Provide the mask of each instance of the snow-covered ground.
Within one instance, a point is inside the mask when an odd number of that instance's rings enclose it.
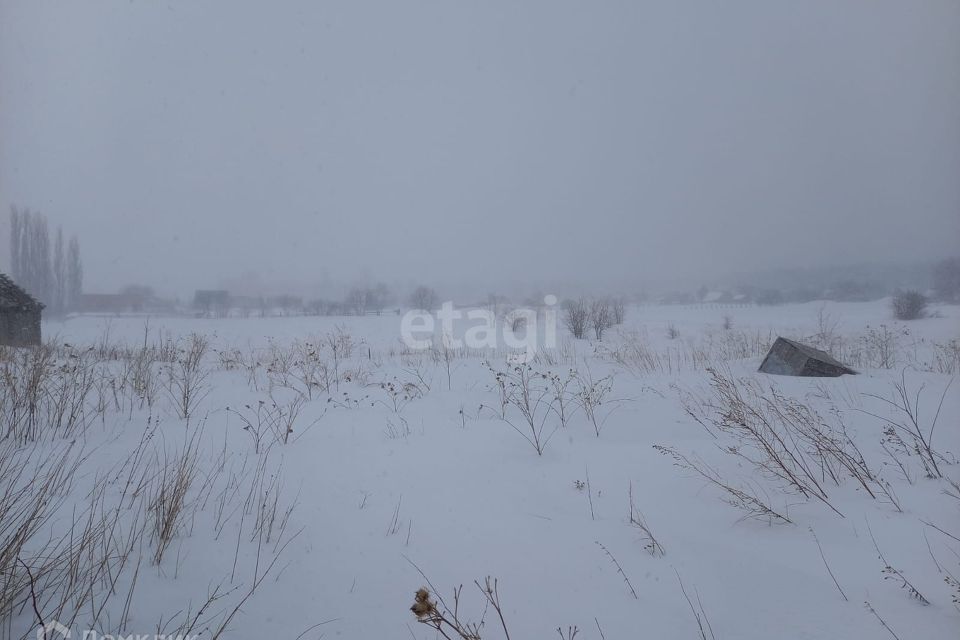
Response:
[[[125,523],[130,558],[92,588],[102,611],[85,601],[71,628],[123,635],[190,629],[195,635],[231,638],[435,638],[438,634],[409,611],[417,588],[427,586],[453,609],[453,589],[463,584],[457,615],[462,623],[482,623],[481,638],[504,638],[500,620],[474,582],[496,577],[503,617],[512,639],[564,637],[603,640],[628,638],[809,639],[955,638],[960,627],[960,539],[960,453],[960,383],[944,393],[957,371],[960,308],[943,306],[924,320],[896,324],[882,301],[752,307],[635,307],[601,341],[574,340],[561,328],[559,346],[525,366],[497,352],[440,349],[413,353],[400,342],[400,317],[202,319],[83,316],[44,324],[45,335],[72,346],[57,350],[58,364],[102,370],[84,397],[87,418],[81,426],[23,439],[16,451],[35,451],[30,464],[41,464],[70,443],[85,456],[56,511],[23,547],[14,571],[43,563],[32,550],[67,530],[99,485],[104,506],[124,497],[117,519]],[[755,373],[764,352],[778,334],[829,347],[862,373],[835,379],[773,377]],[[0,628],[0,637],[31,637],[37,620],[71,610],[41,597],[35,612],[27,588]],[[782,450],[806,456],[778,468],[743,431],[762,417],[789,440]],[[196,467],[177,515],[163,517],[160,498],[182,459]],[[903,383],[910,408],[917,405],[924,440],[939,409],[930,455],[910,437],[908,415],[892,406]],[[163,349],[164,343],[187,349],[193,333],[211,340],[197,369],[184,365],[187,354]],[[826,435],[840,453],[818,453],[789,423]],[[533,394],[534,438],[521,410],[523,385]],[[169,545],[157,564],[158,522],[171,522]],[[723,390],[733,390],[745,404],[733,406]],[[182,410],[184,385],[196,393]],[[756,415],[737,416],[735,408],[751,407]],[[65,378],[53,369],[50,389]]]

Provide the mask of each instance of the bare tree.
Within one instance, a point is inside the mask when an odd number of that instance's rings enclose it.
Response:
[[[409,301],[412,308],[425,311],[432,311],[436,305],[438,297],[435,291],[431,288],[424,286],[418,286],[411,295]]]
[[[37,296],[43,302],[49,306],[52,302],[53,281],[50,254],[50,239],[48,226],[46,218],[41,214],[35,214],[32,219],[30,235],[33,246],[33,258],[35,274],[35,280],[34,285]]]
[[[46,219],[42,214],[14,208],[11,211],[11,255],[13,262],[13,274],[15,279],[36,298],[49,306],[54,306],[54,280],[51,265],[50,236]]]
[[[575,300],[569,300],[564,303],[563,320],[565,326],[576,339],[583,339],[588,325],[589,313],[587,303],[582,297]]]
[[[83,268],[80,253],[80,247],[76,235],[70,239],[67,255],[66,278],[66,287],[67,297],[66,304],[69,309],[75,309],[78,307],[83,288]]]
[[[622,325],[625,319],[626,305],[625,297],[619,296],[611,298],[610,303],[612,324],[617,325]]]
[[[493,313],[495,317],[499,317],[507,308],[509,304],[509,299],[505,296],[492,293],[488,293],[486,300],[486,307]]]
[[[62,227],[58,227],[56,237],[53,259],[53,295],[52,306],[55,313],[60,314],[65,313],[66,309],[65,301],[67,284],[66,279],[66,265],[64,251],[64,244]]]
[[[373,287],[367,288],[365,292],[365,305],[368,310],[372,310],[379,316],[390,301],[390,291],[386,284],[382,283],[378,283]]]
[[[351,315],[365,315],[366,311],[366,304],[367,298],[365,290],[359,287],[353,287],[348,291],[344,301],[344,307]]]
[[[21,214],[16,206],[12,206],[10,215],[11,231],[10,237],[11,269],[14,280],[22,281],[23,275],[23,268],[21,254],[23,227]]]
[[[590,306],[590,323],[594,331],[595,339],[602,340],[604,332],[613,325],[612,318],[611,307],[607,299],[594,299]]]

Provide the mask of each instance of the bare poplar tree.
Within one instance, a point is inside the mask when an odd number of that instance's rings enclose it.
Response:
[[[624,297],[620,296],[611,299],[610,303],[612,322],[615,325],[623,324],[626,312],[626,301]]]
[[[47,218],[40,213],[13,206],[10,214],[12,275],[18,283],[40,301],[47,305],[53,314],[65,313],[78,300],[82,287],[83,274],[79,246],[76,238],[71,239],[66,257],[62,227],[58,227],[54,243],[52,246]]]
[[[21,282],[23,275],[21,253],[22,241],[22,218],[20,212],[16,206],[12,206],[10,215],[11,231],[10,238],[11,260],[11,272],[14,279]]]
[[[31,227],[32,213],[27,209],[22,209],[19,214],[18,234],[19,246],[19,257],[16,277],[24,288],[31,293],[36,294],[34,286],[35,275]]]
[[[36,213],[31,217],[30,238],[34,276],[33,289],[37,298],[46,305],[51,305],[53,288],[52,284],[53,280],[51,267],[50,244],[49,231],[46,218],[42,214]]]
[[[66,265],[64,253],[64,244],[62,227],[58,227],[56,237],[53,258],[53,280],[54,286],[52,304],[54,312],[58,314],[62,314],[66,312],[66,290],[67,286],[66,277]]]
[[[67,257],[66,275],[67,307],[70,309],[76,309],[83,289],[83,268],[80,253],[79,243],[75,235],[70,239]]]

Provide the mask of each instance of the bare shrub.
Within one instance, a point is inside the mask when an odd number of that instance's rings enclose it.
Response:
[[[720,432],[734,438],[736,444],[724,449],[744,460],[763,473],[780,481],[785,489],[795,491],[805,497],[817,499],[839,515],[826,490],[826,482],[839,486],[845,477],[854,478],[872,498],[883,497],[899,510],[899,504],[888,485],[875,474],[846,430],[838,414],[833,415],[837,424],[831,424],[807,405],[784,395],[772,386],[767,391],[754,381],[735,379],[710,369],[713,398],[697,401],[688,396],[684,398],[685,410],[702,424],[710,423]]]
[[[956,338],[943,343],[933,343],[933,347],[934,357],[931,369],[938,373],[952,375],[960,374],[960,340]]]
[[[891,369],[897,366],[901,349],[901,339],[908,335],[907,328],[891,330],[887,325],[883,324],[878,327],[867,327],[865,332],[857,338],[842,356],[844,360],[858,367]]]
[[[156,365],[157,361],[157,352],[153,349],[144,346],[129,357],[123,359],[120,377],[123,382],[124,387],[129,387],[130,393],[128,408],[128,413],[131,417],[135,408],[143,409],[145,406],[153,409],[160,386],[160,379],[157,373]]]
[[[308,399],[312,399],[316,389],[329,394],[331,383],[331,376],[327,362],[323,355],[323,350],[321,345],[314,341],[296,341],[294,345],[294,357],[290,369],[291,376],[299,383],[301,392],[306,394]]]
[[[681,336],[679,330],[674,323],[669,323],[667,329],[666,333],[669,340],[675,340]]]
[[[333,379],[337,389],[339,390],[341,364],[345,359],[349,359],[352,355],[355,345],[353,338],[342,326],[338,326],[333,332],[327,334],[325,339],[327,347],[331,353],[333,364]]]
[[[423,397],[425,390],[416,383],[411,381],[401,381],[395,377],[393,379],[384,381],[379,384],[380,390],[384,392],[386,399],[377,401],[399,415],[407,405],[414,400]]]
[[[832,354],[839,355],[838,351],[841,341],[839,330],[840,322],[833,315],[829,313],[825,304],[819,307],[817,318],[817,331],[811,339],[815,346]]]
[[[260,453],[273,444],[288,444],[293,436],[294,441],[300,437],[319,422],[322,416],[303,428],[294,436],[297,421],[306,401],[303,395],[296,395],[286,402],[278,401],[272,393],[267,400],[259,400],[254,407],[249,404],[243,406],[244,412],[227,406],[226,410],[239,418],[243,424],[243,428],[251,438],[254,448],[254,453]]]
[[[528,364],[516,366],[505,371],[497,371],[490,368],[495,377],[496,385],[500,392],[501,400],[500,418],[518,433],[541,455],[557,428],[548,429],[547,422],[554,409],[554,401],[553,388],[550,377],[546,374],[537,372]],[[506,410],[511,407],[519,414],[519,419],[511,417]]]
[[[599,410],[608,400],[607,396],[612,391],[613,379],[611,375],[594,381],[588,370],[587,374],[579,374],[575,377],[579,386],[573,399],[583,411],[598,437],[602,428],[611,412],[606,412],[606,415],[599,415]]]
[[[574,338],[579,339],[584,339],[590,318],[590,311],[587,303],[585,299],[581,297],[575,300],[569,300],[564,303],[563,310],[563,321],[565,326]]]
[[[604,334],[606,330],[613,326],[613,318],[610,304],[608,300],[604,299],[594,299],[590,305],[590,325],[593,329],[596,340],[602,340]]]
[[[205,368],[204,359],[209,347],[209,339],[205,336],[195,333],[190,335],[185,346],[180,347],[178,360],[168,367],[168,384],[167,391],[179,418],[189,421],[202,401],[209,395],[210,389],[207,380],[210,372]]]
[[[921,292],[911,290],[897,291],[890,302],[896,319],[906,321],[918,319],[924,317],[927,304],[926,298]]]
[[[552,389],[553,401],[551,405],[552,409],[560,421],[560,426],[566,428],[568,421],[576,410],[575,395],[568,391],[568,387],[577,379],[577,372],[570,368],[565,376],[553,373],[548,374],[549,382]]]
[[[67,345],[49,343],[32,349],[0,349],[0,438],[12,438],[23,444],[49,438],[75,438],[83,434],[88,426],[107,409],[108,403],[96,401],[96,391],[109,388],[113,403],[119,411],[124,383],[119,383],[104,363],[99,360],[93,350],[79,350]]]
[[[187,496],[198,474],[197,433],[196,432],[172,458],[165,453],[163,461],[159,466],[160,475],[152,481],[148,489],[149,496],[148,509],[150,516],[151,541],[154,547],[153,563],[159,565],[173,540],[183,528],[188,518],[187,503]]]
[[[458,350],[451,347],[452,338],[446,331],[439,339],[438,344],[431,345],[430,354],[434,364],[442,364],[445,372],[448,385],[448,391],[452,389],[452,380],[453,362],[457,356]]]

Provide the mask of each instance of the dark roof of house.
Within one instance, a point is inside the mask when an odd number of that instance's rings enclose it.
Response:
[[[23,289],[15,284],[7,275],[0,273],[0,308],[7,309],[22,308],[40,310],[45,307]]]
[[[826,352],[798,342],[780,336],[778,339],[784,341],[807,357],[816,359],[823,362],[845,369],[850,369],[846,365],[838,361]]]

